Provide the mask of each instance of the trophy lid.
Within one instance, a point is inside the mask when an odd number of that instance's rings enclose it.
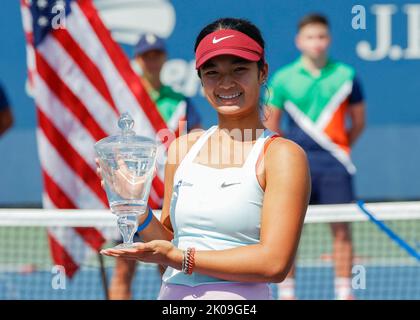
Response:
[[[120,117],[118,121],[118,126],[120,130],[119,134],[106,137],[100,140],[95,144],[95,148],[97,152],[105,152],[114,150],[116,148],[120,149],[126,147],[131,149],[141,147],[151,147],[152,149],[156,149],[157,145],[155,141],[149,138],[142,136],[138,136],[133,129],[134,123],[133,119],[128,112],[124,112]]]

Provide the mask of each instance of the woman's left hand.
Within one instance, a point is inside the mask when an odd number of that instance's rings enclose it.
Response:
[[[183,255],[182,251],[174,246],[171,242],[163,240],[155,240],[145,243],[140,242],[134,244],[133,248],[119,249],[115,249],[113,248],[101,250],[100,253],[107,256],[118,257],[130,260],[139,260],[145,262],[155,263],[170,266],[176,269],[180,270],[182,265]]]

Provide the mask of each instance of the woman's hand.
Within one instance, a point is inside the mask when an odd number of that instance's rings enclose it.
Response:
[[[105,188],[105,183],[102,176],[102,169],[100,165],[100,161],[99,158],[95,158],[95,162],[97,166],[96,171],[97,176],[102,180],[100,180],[101,182],[101,187],[104,188]]]
[[[134,248],[120,249],[113,249],[113,248],[102,250],[100,253],[107,256],[118,257],[130,260],[139,260],[145,262],[153,263],[170,266],[181,271],[183,256],[183,251],[175,247],[171,242],[163,240],[154,240],[146,243],[134,243]]]
[[[117,160],[118,170],[113,170],[106,164],[102,162],[97,158],[95,159],[97,166],[97,173],[101,180],[101,186],[105,188],[105,182],[116,193],[125,199],[137,199],[142,198],[142,194],[144,189],[144,185],[146,178],[145,176],[138,176],[131,172],[123,159],[119,157]]]

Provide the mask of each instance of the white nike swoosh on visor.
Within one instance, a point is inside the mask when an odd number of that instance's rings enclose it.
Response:
[[[230,36],[221,37],[223,38],[216,39],[216,37],[213,38],[212,43],[215,44],[219,42],[228,38],[234,37],[234,35],[228,35]]]

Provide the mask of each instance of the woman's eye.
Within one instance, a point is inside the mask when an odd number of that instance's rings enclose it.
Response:
[[[207,71],[205,74],[208,76],[212,76],[217,75],[217,72],[215,71]]]
[[[238,67],[233,70],[238,73],[238,72],[242,72],[248,70],[244,67]]]

